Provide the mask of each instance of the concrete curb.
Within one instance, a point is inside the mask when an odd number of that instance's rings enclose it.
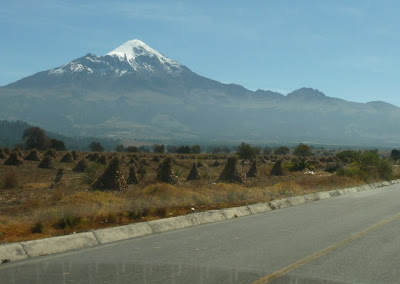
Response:
[[[247,206],[243,206],[239,207],[227,208],[221,209],[222,214],[224,215],[226,219],[231,219],[233,218],[247,216],[252,214]]]
[[[136,223],[124,226],[115,227],[103,229],[95,230],[92,231],[95,236],[100,244],[103,244],[116,241],[137,237],[153,233],[153,231],[148,222],[144,222],[142,223]]]
[[[148,222],[151,228],[154,233],[158,233],[168,231],[186,228],[189,227],[194,226],[194,223],[184,215],[185,216],[181,216],[163,219],[157,220],[152,221]]]
[[[6,244],[0,245],[0,263],[4,263],[19,260],[28,258],[28,256],[20,243],[9,243],[11,244]]]
[[[117,241],[129,239],[141,236],[186,228],[194,226],[228,220],[233,218],[251,215],[321,200],[350,194],[400,183],[400,179],[391,181],[379,182],[360,186],[307,194],[280,199],[269,202],[252,204],[247,206],[234,207],[189,214],[187,215],[122,226],[96,230],[71,235],[55,237],[18,243],[0,244],[0,263],[6,263],[35,257],[45,255],[59,253],[81,248],[95,246]]]
[[[34,257],[44,255],[52,254],[66,251],[76,249],[98,245],[99,243],[92,231],[80,233],[71,235],[55,237],[37,240],[22,242],[21,244],[28,257]]]
[[[211,211],[207,211],[198,213],[194,213],[187,215],[186,216],[187,219],[195,225],[199,225],[216,222],[222,221],[226,219],[225,215],[219,210],[209,210]]]

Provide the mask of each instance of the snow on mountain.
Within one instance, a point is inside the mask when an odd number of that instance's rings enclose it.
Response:
[[[100,75],[100,76],[111,75],[118,77],[139,72],[154,74],[164,73],[176,76],[180,74],[183,70],[183,66],[173,60],[168,58],[150,47],[138,39],[134,39],[126,42],[112,51],[103,56],[97,56],[93,54],[89,54],[83,57],[57,68],[53,69],[48,72],[49,75],[61,75],[67,73],[87,74]]]

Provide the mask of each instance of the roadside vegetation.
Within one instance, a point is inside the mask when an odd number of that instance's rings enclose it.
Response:
[[[308,145],[301,144],[295,148],[294,155],[289,155],[284,146],[273,149],[260,149],[245,143],[240,144],[235,152],[227,153],[202,153],[199,145],[176,147],[176,152],[179,148],[181,153],[166,153],[168,146],[154,144],[153,153],[143,153],[136,151],[130,151],[122,145],[118,145],[115,152],[106,152],[96,143],[91,144],[92,152],[60,151],[44,149],[39,152],[40,145],[34,143],[43,140],[40,131],[35,134],[42,138],[29,140],[30,136],[26,135],[27,150],[0,148],[0,242],[12,242],[53,236],[174,216],[207,210],[269,201],[295,195],[358,185],[368,182],[398,178],[399,174],[397,161],[392,158],[382,158],[377,151],[343,151],[334,156],[317,156]]]

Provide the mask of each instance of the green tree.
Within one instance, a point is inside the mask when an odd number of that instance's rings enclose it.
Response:
[[[24,130],[23,134],[22,139],[26,139],[25,145],[26,144],[26,149],[31,149],[35,148],[39,150],[43,150],[47,149],[50,145],[50,142],[44,130],[38,127],[30,127]]]
[[[344,150],[346,151],[342,151],[336,154],[336,158],[337,156],[340,160],[345,161],[347,159],[355,161],[358,161],[360,157],[361,153],[360,151],[348,150]]]
[[[115,150],[118,152],[124,152],[125,151],[125,147],[121,144],[120,144],[116,146],[115,145]]]
[[[55,139],[50,139],[50,148],[52,148],[58,151],[65,151],[66,149],[65,143],[63,141]]]
[[[192,153],[197,154],[201,153],[201,148],[200,146],[196,144],[197,145],[193,145],[191,148],[191,151]]]
[[[393,160],[396,161],[400,159],[400,151],[396,149],[394,149],[391,151],[391,155],[390,155]]]
[[[278,148],[274,150],[274,154],[277,155],[288,155],[290,151],[290,149],[289,148],[284,146],[282,146],[278,147]]]
[[[103,152],[104,150],[104,148],[101,143],[93,141],[89,145],[89,149],[94,152]]]
[[[256,158],[256,151],[252,148],[250,144],[245,144],[247,143],[243,142],[238,146],[237,153],[239,157],[239,158],[244,159],[252,159]]]
[[[170,153],[176,153],[177,151],[177,147],[173,145],[168,145],[167,148],[167,152]]]
[[[183,145],[179,147],[178,148],[176,152],[182,154],[186,154],[191,153],[191,147],[184,145]]]
[[[293,153],[294,155],[299,156],[303,156],[303,157],[307,156],[311,156],[313,155],[311,149],[308,145],[300,143],[295,149]]]
[[[124,150],[127,152],[133,153],[134,152],[140,152],[140,150],[135,146],[129,146]]]
[[[163,153],[165,152],[165,148],[163,144],[159,145],[160,144],[154,144],[153,147],[153,152],[156,153]]]

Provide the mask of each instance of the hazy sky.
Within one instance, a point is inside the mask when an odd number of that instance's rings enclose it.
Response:
[[[223,1],[112,1],[2,0],[0,7],[0,87],[26,76],[61,65],[89,53],[103,55],[128,40],[137,38],[169,57],[185,65],[198,74],[223,82],[240,84],[252,90],[261,89],[278,91],[286,93],[302,87],[316,88],[330,96],[361,102],[381,100],[400,106],[399,84],[400,80],[398,69],[400,65],[400,1],[339,0],[289,1],[282,0],[238,1],[229,0]]]

